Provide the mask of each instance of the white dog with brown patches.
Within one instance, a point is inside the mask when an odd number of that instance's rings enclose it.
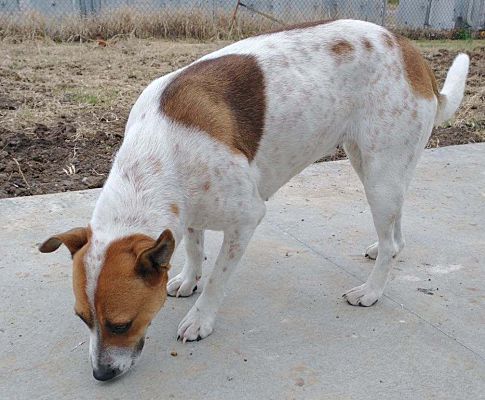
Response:
[[[344,296],[351,305],[373,305],[382,294],[389,276],[392,260],[405,246],[401,231],[401,213],[404,197],[417,162],[434,125],[451,117],[462,100],[469,61],[465,54],[458,55],[451,67],[442,91],[438,92],[434,75],[417,50],[407,41],[374,24],[351,20],[301,25],[243,40],[206,56],[186,67],[156,80],[146,88],[132,109],[126,128],[125,137],[87,228],[77,228],[50,238],[39,249],[49,253],[65,243],[73,257],[73,277],[76,312],[91,330],[90,353],[95,379],[108,380],[128,370],[141,353],[147,328],[168,295],[191,296],[200,278],[203,255],[204,229],[224,231],[223,244],[211,274],[200,296],[178,327],[178,335],[183,341],[204,338],[212,332],[216,315],[224,296],[224,287],[243,254],[253,233],[265,214],[265,201],[290,179],[316,160],[343,145],[364,186],[379,241],[367,248],[366,255],[377,260],[366,283],[350,290]],[[187,256],[182,272],[168,281],[169,262],[174,250],[184,236]]]

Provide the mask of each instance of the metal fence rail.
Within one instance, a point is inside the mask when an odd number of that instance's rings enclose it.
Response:
[[[116,10],[127,10],[148,15],[167,15],[184,12],[201,12],[211,15],[226,13],[231,16],[237,8],[237,16],[243,15],[253,18],[263,18],[287,24],[297,22],[331,18],[352,18],[365,20],[392,27],[402,28],[448,30],[459,28],[478,30],[485,29],[485,0],[280,0],[243,0],[239,1],[229,0],[0,0],[0,18],[7,19],[12,23],[22,23],[28,15],[34,14],[42,17],[49,21],[59,21],[66,17],[111,16],[117,18]]]

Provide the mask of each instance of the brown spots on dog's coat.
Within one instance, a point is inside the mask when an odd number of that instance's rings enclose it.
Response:
[[[366,38],[365,38],[363,39],[362,40],[362,44],[364,48],[368,51],[372,51],[374,47],[370,41]]]
[[[397,43],[401,51],[406,78],[414,93],[419,96],[428,99],[432,99],[435,95],[439,102],[440,98],[440,95],[435,77],[433,72],[424,58],[419,51],[411,43],[408,39],[400,36],[396,36]]]
[[[161,109],[163,113],[173,120],[188,127],[193,127],[201,130],[228,146],[233,151],[242,153],[251,161],[256,154],[263,131],[266,107],[264,75],[253,55],[227,55],[216,58],[197,62],[186,68],[171,81],[161,95]]]
[[[178,205],[174,203],[173,202],[170,206],[170,208],[171,212],[177,216],[179,216],[180,211]]]
[[[345,40],[341,39],[332,44],[330,48],[331,52],[339,59],[342,57],[350,55],[354,50],[354,46],[349,42]]]
[[[153,166],[153,170],[156,174],[160,174],[162,171],[162,162],[159,160],[153,160],[152,164]]]

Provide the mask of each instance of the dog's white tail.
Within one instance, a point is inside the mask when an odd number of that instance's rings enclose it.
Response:
[[[449,70],[443,87],[440,93],[440,96],[437,113],[435,119],[435,126],[439,125],[453,116],[460,104],[463,98],[465,85],[469,67],[469,56],[461,52],[454,60],[452,65]]]

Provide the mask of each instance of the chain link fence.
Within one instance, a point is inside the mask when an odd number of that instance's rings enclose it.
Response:
[[[351,18],[365,20],[403,31],[421,30],[434,31],[446,31],[461,30],[478,32],[485,29],[485,0],[244,0],[240,1],[226,0],[0,0],[0,35],[29,33],[33,36],[44,35],[62,39],[74,39],[96,35],[109,36],[124,34],[131,34],[142,37],[150,36],[161,37],[191,37],[201,39],[244,36],[281,25],[323,19]]]

